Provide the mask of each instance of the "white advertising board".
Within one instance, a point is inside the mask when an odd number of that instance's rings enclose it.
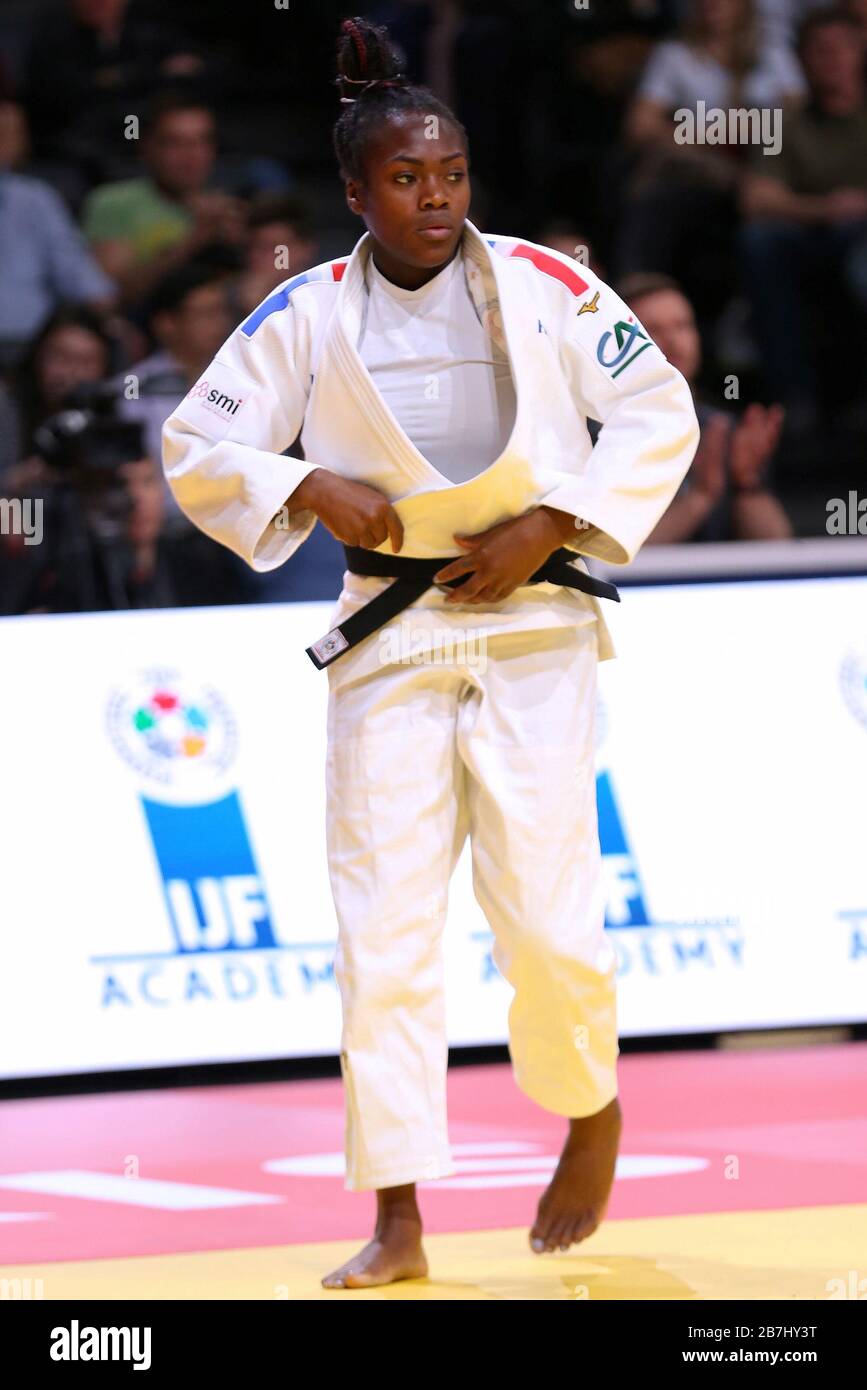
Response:
[[[332,969],[336,929],[323,845],[326,673],[315,671],[303,648],[325,629],[330,603],[32,617],[0,620],[4,675],[0,690],[3,729],[0,1074],[4,1078],[338,1053],[341,1007]],[[623,1037],[867,1019],[867,578],[857,576],[661,585],[624,589],[622,605],[605,607],[620,656],[601,665],[597,774],[600,834],[609,886],[608,927],[619,953],[619,1026]],[[449,1044],[504,1043],[511,990],[491,963],[491,933],[471,891],[468,844],[452,881],[445,941]]]

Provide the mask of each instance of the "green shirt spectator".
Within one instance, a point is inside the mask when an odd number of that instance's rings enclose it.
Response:
[[[210,187],[216,151],[216,133],[213,113],[192,95],[169,91],[155,98],[143,118],[140,135],[142,176],[96,188],[87,198],[83,212],[84,231],[96,261],[117,284],[124,305],[141,304],[163,277],[200,253],[205,246],[237,247],[243,236],[242,208],[238,201]]]
[[[142,263],[177,243],[192,226],[193,218],[189,210],[164,196],[149,178],[143,177],[101,187],[93,191],[86,200],[83,211],[83,229],[88,242],[122,240],[132,247],[137,262]]]
[[[770,159],[762,157],[759,149],[753,153],[752,166],[754,173],[776,179],[796,195],[814,196],[828,194],[840,189],[867,189],[867,103],[850,112],[830,112],[812,103],[807,109],[786,114],[784,136],[779,154]]]

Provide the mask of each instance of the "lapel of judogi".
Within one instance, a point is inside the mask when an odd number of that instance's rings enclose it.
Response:
[[[326,335],[325,346],[348,393],[381,440],[384,450],[417,482],[427,489],[447,488],[454,485],[425,459],[402,429],[375,384],[357,349],[365,304],[365,270],[370,251],[370,235],[366,232],[355,246],[346,267]],[[520,409],[520,381],[526,327],[514,298],[516,287],[502,282],[502,270],[495,266],[496,258],[475,226],[465,221],[463,244],[465,277],[477,313],[495,345],[510,360]]]

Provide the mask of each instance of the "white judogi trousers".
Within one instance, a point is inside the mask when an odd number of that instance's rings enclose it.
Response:
[[[329,692],[326,813],[329,872],[339,927],[335,972],[343,1007],[341,1066],[345,1089],[347,1189],[369,1190],[454,1174],[448,1137],[446,1099],[447,1049],[442,943],[449,879],[470,833],[474,892],[494,935],[493,960],[515,991],[509,1014],[509,1043],[515,1082],[539,1106],[565,1117],[595,1114],[616,1096],[617,1037],[614,951],[604,932],[605,899],[597,824],[594,756],[597,662],[596,622],[580,627],[511,632],[488,637],[480,649],[450,650],[448,659],[390,663]]]

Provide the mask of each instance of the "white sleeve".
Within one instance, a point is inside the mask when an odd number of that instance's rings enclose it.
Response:
[[[290,494],[318,464],[281,455],[297,439],[304,416],[309,388],[309,337],[289,301],[283,309],[265,316],[249,337],[240,325],[223,344],[216,357],[162,427],[163,469],[178,506],[201,530],[236,553],[256,571],[269,571],[286,561],[311,534],[317,518],[311,510],[277,516]]]
[[[581,472],[560,474],[561,481],[539,502],[576,516],[577,537],[566,542],[567,547],[616,565],[631,561],[669,506],[689,468],[697,448],[700,431],[689,385],[650,338],[625,302],[583,265],[580,273],[590,287],[577,303],[570,293],[559,343],[561,363],[578,412],[602,423],[598,440]]]

